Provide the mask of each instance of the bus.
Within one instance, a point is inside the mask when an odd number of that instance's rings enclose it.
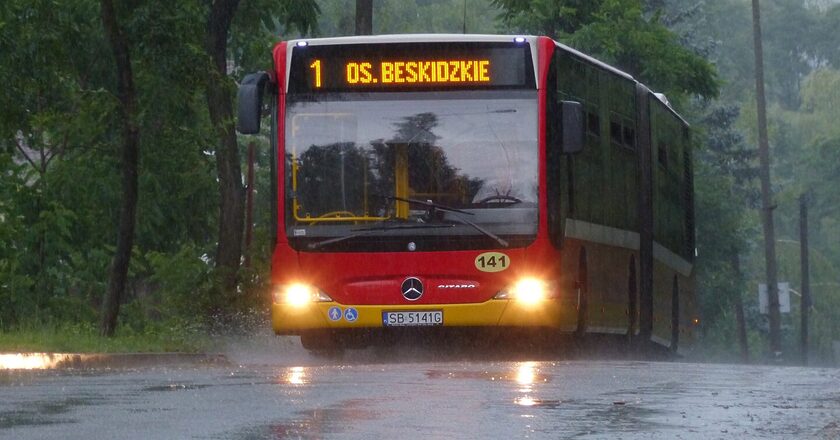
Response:
[[[238,130],[244,134],[260,133],[264,98],[269,103],[275,238],[272,260],[271,326],[277,335],[298,335],[306,350],[339,350],[347,344],[364,345],[370,334],[434,327],[517,329],[573,334],[600,333],[625,335],[633,341],[652,341],[675,351],[690,347],[698,333],[699,318],[693,287],[694,235],[692,156],[688,125],[664,98],[618,69],[546,37],[427,34],[300,39],[278,43],[273,50],[274,70],[247,75],[238,88]]]

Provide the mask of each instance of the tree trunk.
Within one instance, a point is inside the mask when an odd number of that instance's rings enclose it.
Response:
[[[775,232],[774,228],[772,192],[770,177],[770,160],[766,113],[766,104],[764,86],[763,56],[759,0],[752,0],[755,66],[755,75],[759,141],[760,175],[762,198],[762,223],[764,235],[765,249],[766,278],[768,294],[768,300],[770,348],[771,355],[777,358],[781,357],[781,337],[775,242]]]
[[[808,199],[807,194],[803,194],[800,199],[800,248],[801,270],[801,304],[800,308],[801,318],[801,335],[800,333],[801,360],[803,365],[808,365],[809,326],[809,314],[811,305],[810,282],[809,256],[808,237]]]
[[[255,151],[256,147],[254,142],[250,142],[248,146],[248,161],[246,199],[245,224],[245,234],[244,267],[250,268],[251,260],[253,229],[253,205],[254,183],[255,178],[254,173]]]
[[[742,276],[740,265],[740,257],[734,249],[731,255],[736,285],[738,286],[734,304],[735,308],[737,329],[738,338],[742,362],[749,363],[749,349],[747,337],[744,309],[742,296],[740,288]]]
[[[373,0],[356,0],[355,19],[355,35],[372,35],[372,6]]]
[[[218,241],[216,255],[216,266],[220,273],[223,291],[228,294],[235,291],[240,263],[242,247],[244,215],[244,195],[238,146],[235,132],[231,89],[228,83],[226,67],[226,54],[228,34],[239,0],[215,0],[212,5],[207,25],[206,51],[211,58],[213,67],[209,72],[206,92],[210,119],[219,139],[218,147],[215,153],[219,183],[219,218]]]
[[[122,123],[122,131],[123,145],[121,154],[122,176],[122,193],[116,251],[111,264],[107,291],[103,302],[100,331],[103,336],[112,336],[116,328],[120,304],[124,295],[134,236],[136,207],[138,195],[138,179],[137,175],[139,136],[139,130],[136,120],[136,97],[128,44],[117,20],[112,0],[101,0],[101,17],[104,29],[115,59],[117,70],[117,87]]]

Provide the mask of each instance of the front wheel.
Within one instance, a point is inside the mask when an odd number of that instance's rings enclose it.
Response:
[[[300,338],[301,344],[303,348],[311,352],[324,354],[339,353],[343,350],[334,334],[332,332],[324,330],[309,330],[301,333]]]

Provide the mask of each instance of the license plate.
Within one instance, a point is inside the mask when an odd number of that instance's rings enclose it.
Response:
[[[382,312],[383,326],[436,326],[443,325],[443,311],[402,311],[398,312]]]

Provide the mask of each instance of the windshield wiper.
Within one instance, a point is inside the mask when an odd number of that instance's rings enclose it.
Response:
[[[394,200],[422,205],[430,208],[453,213],[452,218],[462,223],[470,226],[486,236],[491,238],[504,247],[508,247],[510,243],[468,219],[457,215],[458,214],[476,215],[474,213],[435,203],[431,201],[425,201],[416,199],[404,198],[393,196],[384,196],[384,198]]]
[[[373,226],[364,228],[352,229],[353,233],[321,241],[307,244],[307,248],[314,250],[327,245],[351,239],[362,236],[368,235],[374,232],[392,230],[423,229],[449,228],[455,226],[451,224],[395,224],[391,225],[385,224],[378,226]]]
[[[491,238],[504,247],[508,247],[509,243],[505,240],[475,223],[465,218],[453,214],[452,218],[463,223],[472,227],[486,236]]]
[[[438,204],[431,201],[426,201],[417,199],[405,198],[393,196],[387,196],[383,195],[382,198],[389,200],[393,200],[416,204],[418,204],[430,208],[437,209],[443,211],[465,214],[470,215],[474,215],[474,213],[447,206],[447,205]]]

